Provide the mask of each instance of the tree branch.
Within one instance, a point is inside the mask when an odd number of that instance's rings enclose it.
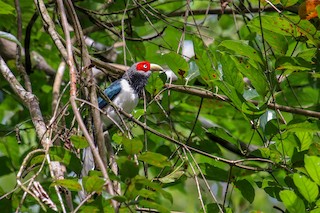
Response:
[[[232,14],[240,14],[251,13],[266,12],[277,12],[274,8],[270,7],[267,7],[263,8],[251,8],[250,10],[246,8],[240,11],[229,8],[222,11],[221,8],[210,9],[210,10],[205,9],[193,10],[191,11],[193,15],[202,15],[209,14],[213,15]],[[296,6],[292,6],[290,7],[277,7],[277,8],[282,10],[283,11],[288,11],[297,13],[298,8]],[[174,17],[183,16],[185,13],[185,11],[177,11],[165,15],[168,17]]]
[[[47,144],[45,134],[47,130],[40,108],[39,102],[36,96],[32,93],[25,90],[25,89],[19,82],[8,67],[2,57],[0,55],[0,69],[2,74],[7,81],[10,85],[14,92],[18,95],[30,112],[31,118],[36,130],[38,138],[40,139],[41,143],[44,148],[46,148],[51,144]]]
[[[55,29],[55,26],[49,14],[43,1],[41,0],[34,0],[35,5],[36,5],[40,15],[43,21],[44,26],[47,31],[51,37],[54,42],[56,46],[60,52],[65,61],[69,60],[68,59],[66,48],[63,45],[60,39],[59,40],[59,35]]]
[[[66,61],[69,67],[70,71],[70,102],[77,121],[83,133],[89,144],[94,157],[102,173],[106,183],[108,191],[111,195],[114,195],[114,191],[104,163],[100,156],[98,151],[91,136],[88,131],[82,119],[82,117],[78,109],[76,102],[77,89],[76,85],[77,81],[77,73],[76,68],[74,62],[70,33],[68,29],[68,24],[64,6],[62,0],[57,0],[58,6],[60,12],[62,25],[66,39],[66,43],[67,59]],[[112,200],[113,207],[116,209],[117,205],[116,201]],[[73,20],[75,25],[79,24],[75,19],[73,16]],[[83,35],[77,35],[83,39]],[[69,7],[73,5],[69,5]],[[76,32],[79,33],[79,31]],[[97,105],[97,103],[94,104]],[[91,76],[92,78],[92,73]]]
[[[226,96],[222,95],[218,95],[206,90],[201,90],[194,87],[191,87],[182,85],[178,85],[166,84],[165,87],[167,89],[198,96],[200,97],[220,100],[222,101],[231,102],[229,98]],[[310,110],[300,109],[292,107],[281,105],[274,103],[268,103],[267,106],[269,109],[273,109],[273,110],[277,109],[284,112],[287,112],[311,117],[320,118],[320,112],[312,111]],[[259,102],[254,100],[248,100],[248,102],[250,102],[257,106],[258,104],[259,106]]]

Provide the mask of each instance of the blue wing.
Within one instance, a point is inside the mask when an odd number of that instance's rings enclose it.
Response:
[[[104,94],[111,100],[113,100],[117,94],[119,94],[121,90],[121,83],[120,81],[121,79],[114,81],[111,85],[104,90]],[[108,102],[100,97],[98,99],[98,104],[100,109],[101,109],[108,105]]]

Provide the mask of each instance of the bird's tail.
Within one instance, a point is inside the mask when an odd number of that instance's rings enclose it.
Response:
[[[84,200],[87,195],[87,194],[84,189],[82,183],[82,179],[83,177],[88,175],[89,171],[93,170],[95,168],[95,164],[93,154],[90,147],[86,147],[83,151],[82,159],[83,163],[81,173],[81,177],[79,180],[79,182],[82,186],[82,190],[78,193],[80,200]]]
[[[86,176],[88,175],[89,171],[93,170],[95,168],[95,164],[93,154],[90,147],[86,147],[83,151],[83,158],[82,156],[83,164],[81,173],[81,177]]]

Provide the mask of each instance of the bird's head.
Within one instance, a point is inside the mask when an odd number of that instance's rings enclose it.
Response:
[[[135,91],[140,95],[143,88],[144,88],[148,81],[149,76],[150,76],[153,71],[163,71],[162,67],[156,64],[153,64],[147,61],[143,61],[134,64],[124,73],[123,78],[128,81],[128,82]]]
[[[139,76],[148,78],[151,74],[151,72],[156,71],[163,71],[163,68],[160,66],[156,64],[153,64],[147,61],[143,61],[134,64],[130,67],[124,75],[127,75],[130,79],[130,76],[134,76],[138,75]]]

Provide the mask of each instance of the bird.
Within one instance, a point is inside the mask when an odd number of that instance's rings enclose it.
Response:
[[[104,94],[112,101],[114,105],[126,112],[130,114],[138,104],[139,98],[142,94],[142,92],[148,81],[148,79],[152,72],[157,71],[163,71],[164,69],[160,66],[156,64],[153,64],[147,61],[143,61],[134,64],[124,73],[122,77],[114,82],[108,87],[104,90]],[[105,129],[109,127],[116,122],[119,124],[120,118],[117,113],[112,106],[107,103],[109,102],[99,96],[98,101],[99,108],[103,110],[107,116],[102,117]]]
[[[113,104],[122,110],[130,114],[137,105],[138,105],[139,99],[142,95],[143,90],[147,83],[150,76],[152,72],[159,71],[164,71],[164,69],[159,65],[151,63],[147,61],[142,61],[132,65],[123,75],[120,79],[117,80],[110,84],[111,85],[104,90],[104,95],[108,97],[109,100],[113,102]],[[121,123],[121,119],[118,113],[114,108],[108,101],[101,97],[98,97],[98,104],[99,108],[103,111],[102,118],[104,129],[108,129],[114,124],[120,127]],[[86,147],[83,152],[83,161],[82,176],[87,175],[89,171],[94,169],[94,159],[90,147]]]

